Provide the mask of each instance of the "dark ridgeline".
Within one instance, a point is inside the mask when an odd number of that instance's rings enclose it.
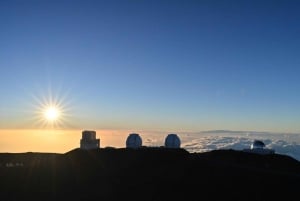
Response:
[[[59,201],[120,200],[211,200],[240,200],[292,200],[299,195],[300,177],[300,162],[290,157],[276,154],[263,155],[231,150],[219,150],[203,153],[188,153],[185,149],[175,148],[150,148],[142,147],[138,149],[122,148],[105,148],[89,150],[75,149],[64,154],[44,153],[28,153],[10,154],[6,153],[0,154],[0,200],[7,200],[30,201],[34,200],[45,201],[51,200]]]

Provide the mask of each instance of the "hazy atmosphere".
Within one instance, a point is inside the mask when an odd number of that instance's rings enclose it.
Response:
[[[101,140],[101,145],[122,147],[129,132],[137,132],[141,134],[146,145],[158,146],[167,133],[178,133],[183,141],[183,146],[191,151],[200,151],[223,148],[247,148],[255,137],[264,140],[267,146],[295,156],[299,153],[300,113],[300,81],[299,77],[300,51],[299,1],[237,1],[197,0],[179,1],[114,0],[110,1],[48,0],[1,0],[0,5],[0,76],[0,118],[1,152],[38,151],[63,152],[79,146],[81,131],[86,129],[97,130],[97,135]],[[228,134],[214,132],[221,129]]]

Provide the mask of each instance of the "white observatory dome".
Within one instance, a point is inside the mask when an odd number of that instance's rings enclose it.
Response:
[[[262,141],[258,140],[254,140],[250,147],[250,149],[243,149],[243,151],[250,153],[262,154],[263,155],[271,154],[275,154],[275,150],[273,149],[271,149],[265,148],[265,145]]]
[[[266,146],[265,145],[262,141],[257,140],[253,140],[255,141],[251,144],[251,149],[262,149]]]
[[[177,134],[168,134],[168,135],[165,139],[165,147],[170,148],[180,148],[180,146],[181,142],[179,136],[178,138]]]
[[[138,135],[140,134],[135,133],[131,133],[127,138],[126,143],[126,148],[138,148],[142,146],[142,138]]]

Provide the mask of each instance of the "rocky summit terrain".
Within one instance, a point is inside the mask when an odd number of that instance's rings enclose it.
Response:
[[[183,149],[153,148],[144,147],[139,149],[114,148],[110,147],[91,150],[85,150],[75,149],[63,154],[49,153],[0,153],[0,200],[6,201],[30,201],[34,200],[45,201],[52,201],[68,200],[72,201],[117,200],[157,200],[223,200],[249,200],[253,201],[272,200],[294,200],[299,196],[300,176],[300,162],[288,156],[276,154],[262,155],[233,150],[218,150],[202,153],[190,153]]]

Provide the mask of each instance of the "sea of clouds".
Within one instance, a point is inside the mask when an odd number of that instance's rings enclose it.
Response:
[[[259,132],[233,131],[229,131],[220,130],[216,131],[207,131],[196,133],[186,133],[178,134],[181,140],[181,147],[192,153],[193,152],[204,152],[214,150],[222,149],[226,149],[241,150],[249,148],[255,139],[263,141],[268,149],[274,149],[276,154],[281,154],[290,156],[300,161],[300,134],[290,133],[285,134],[279,133]],[[147,137],[144,141],[146,146],[157,146],[158,144],[162,144],[163,139],[156,138],[159,136],[153,136],[147,135]]]
[[[268,149],[274,149],[276,153],[290,156],[300,161],[300,133],[278,133],[250,131],[237,131],[215,130],[213,131],[191,132],[175,132],[179,137],[181,141],[181,147],[192,153],[193,152],[203,152],[221,149],[228,149],[241,150],[250,148],[251,144],[255,139],[263,141]],[[64,130],[55,132],[35,131],[22,132],[20,131],[0,131],[0,152],[8,152],[12,153],[27,152],[46,152],[65,153],[80,146],[81,131],[66,131]],[[101,138],[100,147],[115,147],[120,148],[126,146],[126,139],[131,131],[111,131],[99,130],[97,133],[97,138]],[[144,146],[164,146],[164,141],[168,133],[166,132],[156,131],[136,131],[141,135]]]

